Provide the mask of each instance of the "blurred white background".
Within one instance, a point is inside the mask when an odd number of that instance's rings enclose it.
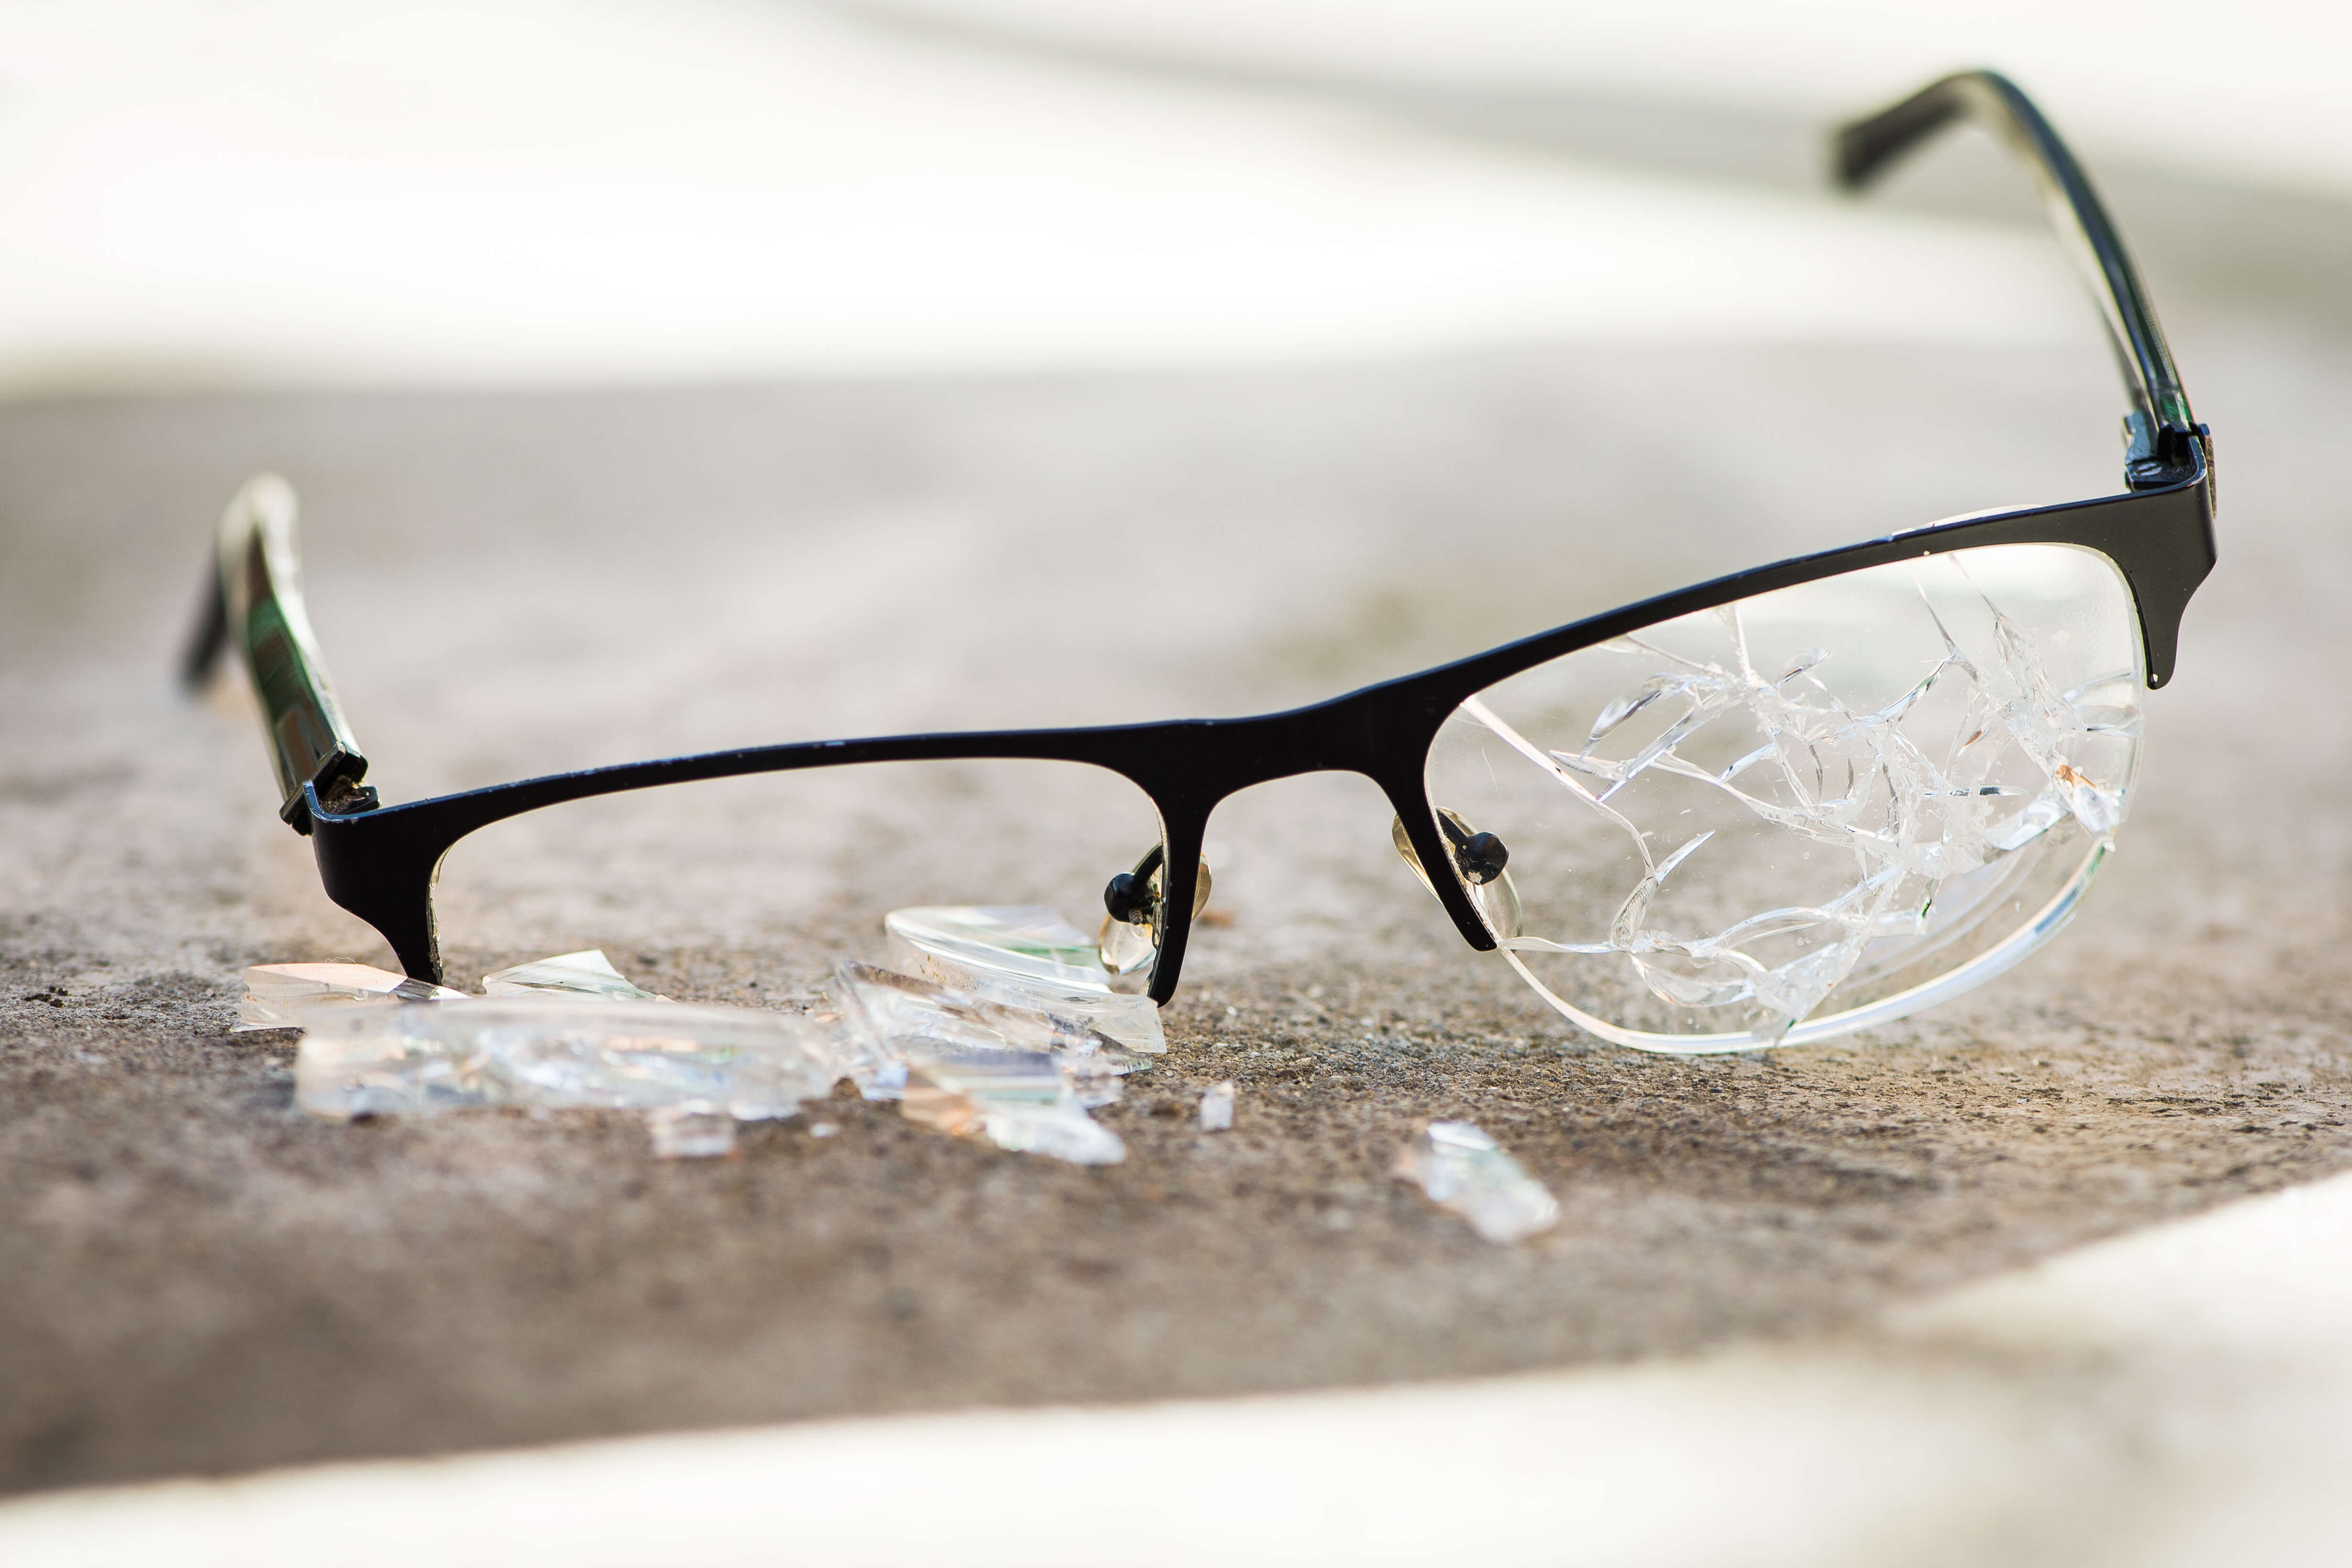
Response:
[[[1131,0],[1111,8],[1076,0],[886,0],[901,14],[961,18],[1041,37],[1087,40],[1146,53],[1370,80],[1563,89],[1600,89],[1786,110],[1831,120],[1948,69],[1980,64],[2007,71],[2057,105],[2083,146],[2096,153],[2151,154],[2189,168],[2352,192],[2352,117],[2341,112],[2342,66],[2352,54],[2352,12],[2319,0],[2262,0],[2220,7],[2180,0],[1979,0],[1966,6],[1864,0],[1784,0],[1764,6],[1727,0],[1672,0],[1639,5],[1561,4],[1535,0]]]
[[[912,0],[890,9],[730,0],[508,0],[381,7],[266,0],[16,0],[0,14],[0,390],[711,379],[791,373],[1145,363],[1367,353],[1552,336],[2053,338],[2091,330],[2047,244],[2018,229],[1715,179],[1661,176],[1449,132],[1394,110],[1399,92],[1628,99],[1833,122],[1958,64],[1998,63],[2020,77],[2092,156],[2159,161],[2314,190],[2352,192],[2352,132],[2331,79],[2352,41],[2345,6],[2028,4],[1905,7],[1806,0],[1760,9],[1710,0],[1612,6],[1508,0]]]

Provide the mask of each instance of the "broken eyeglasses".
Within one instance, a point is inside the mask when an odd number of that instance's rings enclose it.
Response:
[[[1948,78],[1835,137],[1837,176],[1858,187],[1948,125],[1972,120],[2011,145],[2035,174],[2107,318],[2128,395],[2124,492],[2078,502],[1973,516],[1709,582],[1305,709],[1250,718],[789,743],[593,769],[386,806],[362,781],[367,766],[332,696],[299,593],[292,492],[268,476],[243,489],[223,519],[214,592],[184,673],[200,683],[232,641],[242,652],[267,724],[288,823],[311,839],[326,893],[383,935],[410,977],[438,982],[436,877],[450,847],[477,830],[541,808],[664,784],[877,763],[1024,761],[1108,781],[1127,798],[1125,825],[1082,839],[1106,908],[1099,962],[1171,997],[1209,883],[1202,837],[1217,804],[1256,784],[1328,769],[1365,774],[1394,807],[1394,846],[1475,950],[1498,951],[1559,1011],[1600,1037],[1643,1048],[1692,1053],[1815,1040],[1895,1019],[1996,975],[2049,938],[2074,911],[2125,817],[2139,756],[2141,697],[2171,679],[2179,618],[2214,560],[2210,431],[2196,423],[2130,259],[2081,168],[2035,107],[2005,79],[1977,71]]]

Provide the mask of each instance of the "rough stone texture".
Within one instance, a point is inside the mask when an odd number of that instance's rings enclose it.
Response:
[[[2114,399],[2094,351],[1560,351],[1232,375],[523,396],[285,396],[56,404],[0,412],[0,1483],[7,1489],[842,1412],[1270,1389],[1557,1365],[1811,1328],[2076,1242],[2352,1163],[2345,790],[2352,522],[2317,454],[2352,413],[2352,353],[2239,320],[2174,324],[2199,409],[2221,432],[2224,565],[2190,613],[2177,687],[2150,700],[2150,758],[2122,847],[2073,931],[2011,977],[1900,1028],[1764,1057],[1682,1062],[1590,1047],[1454,934],[1387,847],[1388,809],[1362,780],[1296,780],[1234,801],[1215,825],[1224,927],[1204,931],[1163,1064],[1105,1116],[1133,1151],[1124,1167],[1089,1172],[951,1142],[849,1100],[824,1141],[795,1123],[748,1127],[733,1160],[656,1163],[631,1118],[499,1115],[330,1126],[291,1109],[287,1034],[229,1035],[237,969],[286,958],[385,959],[373,936],[328,905],[275,804],[242,694],[184,702],[166,680],[211,517],[250,468],[278,466],[303,492],[314,616],[354,725],[391,799],[559,768],[733,742],[963,724],[1073,722],[1276,708],[1721,571],[1985,505],[2100,492],[2115,479]],[[881,953],[880,910],[915,900],[938,834],[1003,872],[1055,852],[1015,787],[970,778],[926,792],[834,793],[811,810],[668,791],[635,816],[519,834],[450,887],[452,974],[600,942],[635,980],[677,997],[755,1003],[800,993],[841,952]],[[1518,1250],[1487,1247],[1386,1172],[1417,1118],[1475,1120],[1561,1196],[1562,1225]],[[1241,1089],[1234,1131],[1197,1133],[1198,1093],[1225,1077]],[[763,912],[777,889],[822,895],[821,918]]]

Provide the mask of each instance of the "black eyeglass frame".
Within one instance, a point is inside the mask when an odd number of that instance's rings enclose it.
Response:
[[[2170,682],[2185,606],[2216,561],[2210,431],[2196,423],[2135,268],[2083,170],[2036,108],[2005,78],[1979,70],[1948,77],[1835,136],[1835,177],[1858,188],[1946,126],[1966,119],[1988,128],[2020,154],[2042,184],[2054,221],[2086,271],[2109,327],[2128,396],[2124,493],[1981,515],[1756,568],[1633,604],[1430,669],[1292,710],[1256,716],[1064,729],[958,732],[785,743],[600,767],[384,806],[362,782],[367,766],[332,695],[302,604],[289,492],[261,492],[249,519],[223,542],[182,674],[191,687],[205,681],[232,640],[242,649],[268,731],[289,825],[310,838],[327,896],[383,934],[411,978],[443,980],[432,896],[442,858],[469,833],[530,811],[602,795],[716,778],[893,761],[1024,759],[1090,764],[1123,775],[1152,799],[1162,825],[1160,900],[1150,914],[1160,939],[1149,994],[1163,1005],[1175,994],[1189,939],[1205,826],[1218,804],[1249,786],[1315,772],[1366,775],[1386,794],[1423,868],[1456,864],[1424,782],[1427,756],[1444,723],[1464,700],[1528,668],[1699,610],[1894,562],[1995,545],[2038,543],[2083,547],[2108,558],[2125,577],[2137,613],[2147,687]],[[1491,952],[1498,943],[1474,905],[1465,876],[1429,875],[1427,881],[1471,948]]]

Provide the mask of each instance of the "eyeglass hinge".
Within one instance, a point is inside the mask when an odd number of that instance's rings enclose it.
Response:
[[[313,825],[310,802],[339,816],[379,809],[382,801],[375,788],[357,782],[367,767],[366,759],[339,751],[321,770],[321,782],[314,782],[288,799],[278,814],[299,835],[310,837]]]
[[[2168,423],[2159,424],[2146,413],[2135,411],[2124,416],[2123,432],[2126,447],[2126,477],[2127,488],[2135,491],[2165,488],[2191,479],[2198,466],[2194,443],[2200,431]]]

